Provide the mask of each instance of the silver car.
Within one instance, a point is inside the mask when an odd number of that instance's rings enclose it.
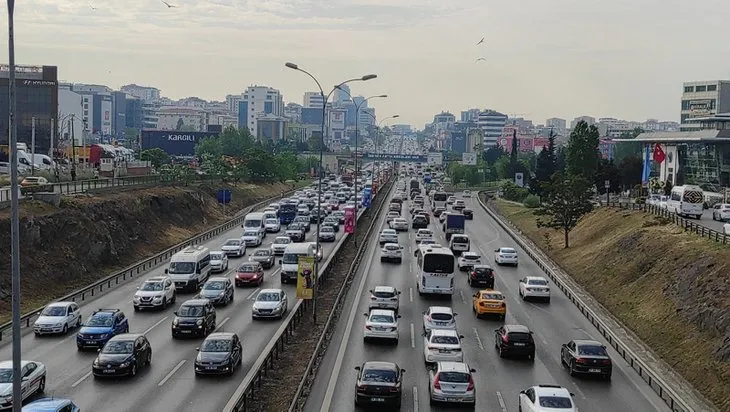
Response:
[[[435,368],[429,371],[429,393],[431,402],[435,402],[466,404],[473,406],[476,404],[476,393],[474,380],[472,374],[477,370],[470,368],[465,362],[437,362]]]
[[[81,323],[80,307],[75,302],[54,302],[45,307],[34,323],[33,328],[35,335],[50,334],[57,334],[55,333],[65,334],[70,328],[79,327]]]
[[[391,286],[376,286],[374,289],[370,290],[371,298],[368,307],[370,309],[389,309],[393,310],[397,313],[399,309],[399,295],[402,293]]]
[[[244,241],[240,239],[227,239],[221,247],[221,250],[229,256],[233,256],[238,257],[244,256],[246,252],[246,245]]]
[[[271,245],[271,250],[274,255],[278,256],[282,256],[287,246],[292,243],[291,237],[286,236],[277,236]]]
[[[456,323],[455,316],[457,316],[450,307],[442,306],[430,306],[427,311],[423,312],[423,327],[426,332],[433,329],[456,329]]]
[[[288,311],[288,300],[285,292],[281,289],[263,289],[258,294],[252,308],[252,319],[269,318],[275,318],[282,319]]]
[[[229,267],[229,263],[228,256],[222,251],[210,251],[210,261],[211,271],[216,272],[222,272],[227,271]]]
[[[21,383],[22,393],[22,398],[21,403],[32,395],[44,392],[46,384],[46,368],[43,363],[23,360],[20,365],[21,369],[21,375],[23,378]],[[0,363],[0,409],[8,409],[12,407],[13,398],[12,391],[12,361],[4,361]]]

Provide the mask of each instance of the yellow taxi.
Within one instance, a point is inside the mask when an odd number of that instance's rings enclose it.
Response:
[[[487,315],[498,315],[503,321],[506,314],[506,301],[505,297],[501,292],[489,289],[482,290],[475,293],[472,298],[472,305],[474,314],[478,318]]]

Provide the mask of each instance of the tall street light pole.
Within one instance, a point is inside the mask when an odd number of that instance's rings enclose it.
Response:
[[[362,106],[365,105],[368,100],[375,98],[388,98],[386,94],[370,96],[364,99],[358,104],[354,102],[354,99],[348,90],[338,86],[337,89],[346,93],[355,105],[356,110],[355,115],[356,122],[355,133],[355,144],[354,159],[355,164],[354,191],[357,197],[359,193],[358,188],[359,168],[358,147],[359,125],[359,111]],[[355,235],[357,227],[357,219],[355,219],[355,223],[353,226],[353,235],[356,249],[357,247],[357,239]],[[358,208],[356,204],[356,214]]]
[[[8,18],[9,74],[9,132],[11,183],[11,264],[12,286],[12,398],[12,412],[21,412],[22,404],[21,347],[21,335],[20,324],[21,320],[20,307],[20,269],[19,246],[19,197],[17,143],[16,104],[16,89],[14,35],[14,0],[7,0]]]
[[[317,324],[317,300],[319,284],[319,268],[320,263],[318,254],[320,249],[320,233],[322,218],[321,214],[322,210],[322,204],[323,164],[323,156],[325,144],[325,124],[327,103],[330,97],[335,90],[348,83],[358,81],[365,81],[377,78],[376,74],[370,74],[357,78],[353,78],[342,82],[337,85],[326,95],[320,83],[315,76],[300,67],[295,63],[287,62],[285,67],[302,72],[311,78],[317,84],[323,101],[321,131],[321,138],[319,144],[319,160],[317,201],[317,205],[316,246],[314,262],[315,281],[313,287],[312,306],[313,322]]]
[[[400,117],[399,114],[396,114],[385,118],[380,121],[376,127],[376,140],[375,144],[376,158],[377,159],[376,166],[376,170],[375,177],[379,179],[380,166],[381,160],[378,156],[380,147],[380,138],[381,126],[385,121],[398,118]],[[370,114],[375,120],[375,116],[368,112],[366,113]]]

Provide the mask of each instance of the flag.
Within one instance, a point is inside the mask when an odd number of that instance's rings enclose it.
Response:
[[[644,158],[642,174],[642,184],[647,185],[649,181],[650,171],[651,171],[650,162],[650,145],[646,144],[644,150]]]
[[[665,153],[660,145],[661,144],[655,144],[653,154],[653,160],[660,164],[664,161],[666,157]]]

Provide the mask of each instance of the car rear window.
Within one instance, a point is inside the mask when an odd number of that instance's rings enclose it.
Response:
[[[248,264],[244,264],[240,266],[238,270],[240,272],[251,272],[256,271],[258,267],[257,265]]]
[[[397,376],[395,371],[389,370],[382,370],[368,369],[363,372],[362,381],[365,382],[380,382],[395,383],[397,380]]]
[[[447,382],[460,383],[469,383],[469,375],[465,373],[461,372],[439,372],[439,381]]]
[[[457,337],[453,336],[433,336],[431,340],[431,343],[438,344],[444,344],[455,345],[459,344],[459,340]]]
[[[479,260],[480,258],[480,256],[464,256],[464,259],[467,260]]]
[[[592,356],[609,356],[604,348],[600,346],[590,345],[582,345],[578,347],[579,355]]]
[[[458,237],[453,237],[453,242],[456,243],[467,243],[469,242],[469,238],[461,236],[456,236]]]
[[[374,291],[373,296],[377,297],[378,298],[391,298],[395,296],[396,295],[392,292],[380,291]]]
[[[547,281],[540,279],[530,279],[528,282],[529,285],[532,285],[545,286],[548,284]]]
[[[438,321],[451,321],[453,318],[451,314],[443,313],[434,313],[430,315],[432,319]]]
[[[522,332],[511,332],[507,334],[510,341],[526,342],[530,341],[530,334]]]
[[[481,297],[482,299],[493,300],[504,300],[504,296],[502,294],[498,293],[482,293]]]
[[[551,408],[564,409],[568,409],[572,408],[572,402],[570,398],[553,396],[541,396],[539,400],[540,407]]]

